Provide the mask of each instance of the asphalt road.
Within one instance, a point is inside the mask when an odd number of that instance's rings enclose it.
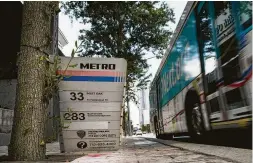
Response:
[[[182,142],[194,143],[199,144],[213,145],[220,146],[230,147],[246,149],[252,149],[252,130],[222,130],[220,131],[216,131],[208,134],[202,138],[198,140],[194,140],[188,137],[177,137],[172,140],[174,140]]]

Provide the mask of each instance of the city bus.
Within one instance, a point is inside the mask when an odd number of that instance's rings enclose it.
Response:
[[[151,130],[158,136],[186,133],[193,137],[198,138],[202,135],[218,129],[229,129],[250,128],[252,125],[252,44],[252,2],[248,1],[233,2],[229,1],[224,1],[200,2],[188,2],[179,21],[172,38],[151,84],[149,92]]]

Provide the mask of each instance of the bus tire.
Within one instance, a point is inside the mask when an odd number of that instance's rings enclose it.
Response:
[[[157,117],[155,115],[154,120],[154,125],[156,138],[159,138],[159,130],[158,127],[159,129]]]
[[[189,133],[191,137],[191,138],[195,139],[199,139],[202,137],[203,137],[205,130],[204,126],[202,113],[201,111],[200,102],[198,97],[197,94],[195,94],[191,93],[190,98],[188,98],[185,107],[186,105],[186,107],[187,125]]]

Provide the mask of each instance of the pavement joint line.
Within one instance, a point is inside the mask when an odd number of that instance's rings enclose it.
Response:
[[[225,161],[227,161],[235,163],[241,163],[241,162],[234,160],[230,159],[230,158],[218,156],[216,155],[208,154],[206,153],[193,150],[192,150],[185,148],[174,145],[168,144],[166,142],[162,142],[162,141],[166,141],[167,140],[163,140],[154,138],[143,137],[143,138],[148,140],[157,142],[164,145],[173,147],[177,148],[181,150],[189,151],[197,154],[202,154],[202,155],[215,157],[221,159]],[[170,140],[173,141],[175,140]]]

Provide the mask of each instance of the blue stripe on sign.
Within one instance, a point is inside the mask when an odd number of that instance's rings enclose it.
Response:
[[[102,82],[115,82],[115,77],[111,77],[95,76],[70,76],[72,77],[63,78],[63,81],[87,81]]]

